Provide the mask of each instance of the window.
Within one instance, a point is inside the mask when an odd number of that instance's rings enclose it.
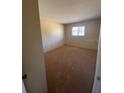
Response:
[[[72,27],[72,36],[84,36],[85,34],[85,26],[81,26],[77,27]]]

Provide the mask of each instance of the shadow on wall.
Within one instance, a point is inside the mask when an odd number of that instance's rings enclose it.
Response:
[[[63,45],[64,45],[64,26],[61,24],[55,22],[43,20],[41,20],[41,30],[42,34],[41,32],[42,36],[43,46],[43,51],[46,52],[59,47]]]

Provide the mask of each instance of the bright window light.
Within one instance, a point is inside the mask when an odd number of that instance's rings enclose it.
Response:
[[[72,27],[72,36],[84,36],[85,34],[85,26],[81,26],[77,27]]]

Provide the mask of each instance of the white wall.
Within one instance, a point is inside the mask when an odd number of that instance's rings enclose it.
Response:
[[[100,27],[100,18],[96,19],[95,19],[82,22],[74,23],[70,24],[66,24],[65,27],[65,44],[78,47],[91,49],[96,50],[97,50],[98,42]],[[80,37],[72,36],[72,27],[74,26],[85,26],[85,36],[81,37],[80,35]]]
[[[22,75],[27,74],[27,79],[24,80],[25,88],[26,86],[27,93],[46,93],[47,89],[46,84],[46,79],[45,70],[44,61],[42,45],[41,35],[40,22],[38,8],[38,1],[36,0],[22,0],[22,15],[23,13],[22,18],[22,69],[23,71]]]
[[[95,73],[94,82],[93,86],[92,93],[101,93],[101,34],[99,37],[99,41],[97,54],[96,67]],[[100,77],[100,80],[96,79],[99,77]]]
[[[22,80],[22,93],[27,93],[25,87],[24,83],[23,82]]]
[[[63,45],[64,45],[64,26],[63,25],[52,21],[42,20],[41,21],[41,29],[42,35],[43,47],[43,51],[46,52],[59,47]]]

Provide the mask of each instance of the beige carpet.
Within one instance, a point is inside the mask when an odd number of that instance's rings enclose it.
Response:
[[[67,46],[63,46],[63,47],[58,48],[52,51],[45,53],[46,70],[47,74],[48,89],[48,93],[91,93],[93,84],[95,70],[96,56],[96,51],[85,49],[78,48],[74,47]]]

